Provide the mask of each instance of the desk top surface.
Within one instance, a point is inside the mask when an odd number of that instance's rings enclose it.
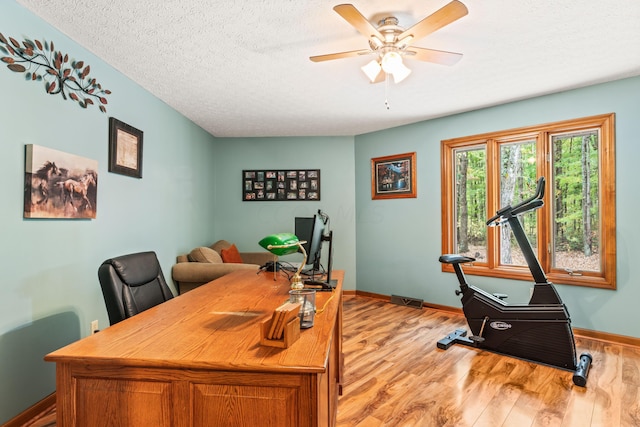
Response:
[[[333,271],[333,277],[339,282],[334,292],[317,292],[316,298],[317,314],[312,328],[301,331],[300,339],[286,349],[260,346],[260,322],[270,318],[274,309],[288,299],[289,283],[286,277],[279,275],[275,281],[272,273],[257,273],[252,271],[238,271],[211,282],[47,355],[44,360],[60,363],[78,363],[144,367],[277,372],[323,372],[326,368],[328,354],[341,299],[344,271]]]

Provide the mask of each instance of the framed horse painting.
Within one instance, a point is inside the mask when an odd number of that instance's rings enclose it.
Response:
[[[97,205],[98,161],[29,143],[25,148],[24,214],[25,218],[85,218],[95,219]]]

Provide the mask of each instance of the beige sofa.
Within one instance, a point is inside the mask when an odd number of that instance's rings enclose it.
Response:
[[[177,255],[177,262],[172,269],[172,277],[179,293],[181,294],[232,272],[240,270],[253,270],[257,272],[258,268],[269,261],[277,259],[274,255],[266,251],[262,252],[238,252],[243,263],[223,262],[222,255],[222,250],[229,250],[233,244],[225,240],[221,240],[208,247],[201,247],[195,248],[188,254]]]

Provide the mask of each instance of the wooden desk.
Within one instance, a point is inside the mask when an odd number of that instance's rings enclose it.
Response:
[[[67,427],[132,426],[174,426],[275,426],[334,426],[343,367],[342,346],[342,285],[344,271],[335,272],[338,284],[334,292],[317,292],[317,309],[325,311],[316,315],[314,327],[302,331],[300,339],[287,349],[260,346],[260,322],[270,317],[274,309],[288,298],[289,283],[283,276],[274,282],[272,273],[239,272],[230,274],[45,356],[45,360],[56,362],[58,425]]]

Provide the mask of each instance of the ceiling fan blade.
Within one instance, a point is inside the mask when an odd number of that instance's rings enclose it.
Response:
[[[357,30],[368,39],[375,37],[381,41],[385,40],[383,35],[351,4],[341,4],[335,6],[333,9]]]
[[[429,49],[412,46],[405,51],[405,57],[408,58],[450,66],[456,64],[461,59],[463,55],[458,53]]]
[[[319,62],[338,59],[357,56],[371,53],[373,51],[367,50],[357,50],[355,51],[350,51],[328,54],[323,55],[311,56],[309,59],[314,62]]]
[[[422,20],[410,28],[406,30],[398,36],[398,40],[402,40],[410,36],[412,37],[412,41],[424,37],[468,14],[468,10],[464,4],[457,0],[454,0],[437,11]]]

